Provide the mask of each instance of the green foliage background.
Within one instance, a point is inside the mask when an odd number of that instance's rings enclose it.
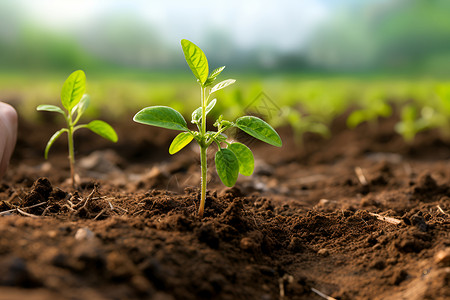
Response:
[[[211,114],[212,119],[221,111],[229,120],[246,113],[262,114],[265,119],[275,126],[291,125],[299,135],[306,131],[313,131],[328,136],[327,128],[334,117],[349,110],[373,110],[373,102],[389,103],[400,116],[403,105],[414,105],[418,119],[424,113],[430,121],[429,127],[447,125],[449,94],[442,91],[450,88],[450,2],[445,0],[432,0],[356,1],[346,0],[317,28],[309,36],[304,44],[284,51],[262,36],[259,43],[247,48],[240,46],[226,28],[205,29],[203,42],[199,45],[204,49],[212,68],[227,65],[227,75],[238,82],[226,92],[217,92],[218,104]],[[28,0],[16,1],[1,1],[0,9],[0,100],[13,104],[25,118],[39,118],[33,109],[40,103],[58,104],[59,91],[65,78],[75,69],[83,69],[87,75],[87,90],[94,103],[86,113],[88,117],[105,117],[109,120],[129,116],[141,107],[153,105],[168,105],[188,116],[197,105],[198,94],[179,47],[179,37],[166,34],[165,30],[127,13],[104,14],[87,24],[77,24],[71,31],[46,27],[23,12]],[[187,14],[183,21],[191,22]],[[262,24],[247,24],[254,27]],[[257,109],[264,106],[266,110]]]

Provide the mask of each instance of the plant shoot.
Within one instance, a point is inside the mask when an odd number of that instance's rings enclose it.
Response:
[[[81,69],[71,74],[64,83],[61,93],[61,103],[65,110],[55,105],[39,105],[37,108],[38,111],[56,112],[62,114],[67,124],[67,128],[63,128],[58,131],[51,137],[46,146],[44,155],[46,160],[48,157],[48,152],[53,144],[63,133],[67,133],[68,139],[68,147],[70,167],[72,186],[75,187],[75,173],[74,166],[75,162],[74,149],[74,144],[73,135],[75,131],[82,128],[86,128],[106,139],[116,143],[118,139],[116,132],[110,125],[103,121],[97,120],[92,121],[87,124],[83,124],[77,125],[81,117],[89,105],[89,96],[85,94],[85,88],[86,78],[85,74]]]
[[[186,60],[200,87],[200,106],[192,114],[191,122],[197,126],[198,131],[190,130],[184,118],[178,111],[166,106],[155,106],[147,107],[138,112],[133,118],[135,122],[169,129],[183,131],[174,138],[169,148],[169,154],[175,154],[195,139],[200,148],[201,176],[201,195],[198,216],[203,218],[206,197],[207,175],[207,148],[213,144],[217,146],[218,150],[215,155],[215,163],[217,172],[221,180],[226,186],[231,187],[236,183],[239,173],[248,177],[253,173],[254,165],[254,159],[251,150],[243,144],[236,142],[228,142],[223,132],[231,127],[236,127],[259,140],[278,147],[282,147],[282,142],[278,134],[271,126],[261,119],[253,116],[243,116],[232,122],[225,120],[220,116],[213,125],[218,131],[207,131],[207,115],[214,107],[217,101],[216,99],[211,99],[212,94],[234,83],[235,79],[226,79],[214,85],[213,84],[224,69],[225,65],[210,72],[207,58],[201,49],[190,41],[183,39],[181,44]]]

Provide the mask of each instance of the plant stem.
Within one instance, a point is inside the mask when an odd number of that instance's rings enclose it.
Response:
[[[201,146],[200,145],[200,150],[201,170],[201,199],[199,208],[198,215],[201,219],[203,216],[206,198],[207,175],[207,154],[206,156],[207,147]]]
[[[72,187],[75,188],[75,174],[74,165],[75,161],[74,152],[74,147],[73,134],[76,129],[74,126],[75,125],[73,121],[72,120],[72,114],[70,110],[69,109],[66,119],[68,127],[68,149],[69,153],[70,171],[71,175]]]
[[[201,90],[201,95],[202,115],[201,134],[200,150],[201,172],[201,196],[199,208],[198,215],[201,219],[203,217],[204,209],[206,198],[207,173],[207,153],[206,136],[205,138],[206,132],[206,99],[205,95],[206,89],[202,85]]]
[[[73,127],[71,126],[69,126],[68,137],[69,158],[70,164],[70,171],[71,175],[72,187],[75,188],[75,179],[74,160],[75,162],[74,155],[74,151],[73,132]]]
[[[206,105],[207,107],[205,92],[206,94],[206,88],[202,87],[201,88],[201,96],[202,114],[202,122],[201,133],[202,137],[204,137],[206,133]]]

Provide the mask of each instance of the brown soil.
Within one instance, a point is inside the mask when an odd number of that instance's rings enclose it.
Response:
[[[352,131],[344,129],[342,120],[335,120],[333,138],[327,141],[308,134],[302,148],[296,147],[289,130],[282,130],[284,146],[280,149],[260,144],[244,136],[239,137],[255,150],[256,170],[252,177],[240,177],[234,188],[225,188],[219,182],[211,161],[209,189],[204,220],[195,217],[199,199],[199,162],[197,149],[193,146],[171,157],[166,152],[174,132],[133,124],[128,117],[122,124],[115,124],[121,141],[113,145],[87,132],[79,132],[76,139],[79,186],[75,191],[66,180],[69,174],[64,141],[57,142],[50,152],[49,161],[44,161],[42,153],[46,142],[56,128],[50,121],[32,125],[21,121],[19,139],[9,172],[0,186],[0,299],[265,299],[323,299],[327,295],[336,299],[450,299],[450,144],[434,132],[419,135],[413,145],[406,145],[392,130],[394,119],[383,120],[376,130],[363,125]]]

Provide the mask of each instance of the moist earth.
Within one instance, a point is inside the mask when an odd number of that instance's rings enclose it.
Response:
[[[363,124],[351,131],[345,128],[345,117],[333,121],[331,139],[326,140],[314,135],[306,134],[301,145],[288,128],[279,129],[284,143],[282,149],[264,145],[239,132],[233,136],[254,149],[256,170],[251,177],[240,177],[234,188],[224,188],[214,170],[213,151],[209,153],[209,178],[205,217],[200,220],[196,215],[199,199],[200,170],[198,149],[193,144],[172,157],[167,153],[168,146],[176,133],[129,122],[112,122],[120,135],[118,144],[102,140],[87,131],[78,131],[75,141],[77,164],[77,187],[73,189],[68,179],[69,173],[65,141],[61,139],[51,148],[47,162],[43,158],[45,143],[57,128],[51,120],[31,123],[21,119],[17,146],[9,170],[0,187],[0,299],[261,299],[450,299],[450,140],[434,131],[419,134],[413,143],[408,144],[392,131],[396,118],[380,119],[376,128]]]

